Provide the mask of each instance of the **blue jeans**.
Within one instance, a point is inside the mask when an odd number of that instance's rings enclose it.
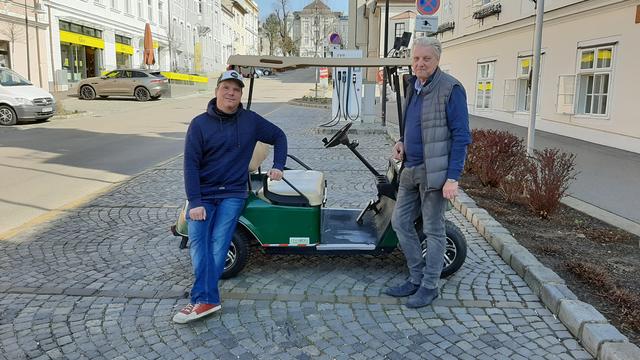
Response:
[[[444,258],[446,242],[445,219],[446,201],[443,196],[442,189],[432,189],[427,187],[427,175],[425,166],[423,164],[418,166],[405,168],[401,174],[396,204],[392,216],[392,225],[406,259],[409,270],[409,281],[429,289],[438,288],[438,281],[444,265]],[[422,247],[413,222],[422,214],[423,231],[426,236],[427,244],[426,258],[422,256]]]
[[[201,221],[190,220],[187,215],[190,246],[190,252],[195,280],[191,292],[191,303],[220,304],[220,295],[218,287],[218,282],[223,272],[226,258],[232,237],[239,217],[244,207],[245,199],[241,198],[227,198],[218,200],[213,204],[204,204],[206,212],[206,219]]]

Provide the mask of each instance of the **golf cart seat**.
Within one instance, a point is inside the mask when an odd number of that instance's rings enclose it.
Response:
[[[249,166],[249,172],[252,173],[256,172],[263,162],[267,157],[270,151],[270,147],[266,144],[261,142],[257,142],[255,146]]]
[[[312,170],[284,170],[283,176],[307,198],[310,206],[317,206],[322,205],[324,199],[325,181],[323,172]],[[300,194],[292,188],[284,181],[277,181],[267,180],[268,191],[265,196],[264,186],[258,192],[258,197],[268,202],[281,205],[299,205]],[[289,203],[287,197],[292,200]]]

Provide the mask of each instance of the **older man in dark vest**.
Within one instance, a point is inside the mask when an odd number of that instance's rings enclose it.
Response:
[[[412,68],[415,75],[410,81],[404,108],[404,133],[393,149],[393,157],[404,161],[404,168],[401,174],[398,196],[392,219],[392,225],[397,235],[409,268],[409,277],[404,283],[387,289],[384,293],[396,297],[408,297],[406,306],[412,308],[427,306],[438,297],[438,282],[443,266],[446,240],[445,229],[445,212],[448,201],[457,195],[459,179],[463,169],[467,146],[471,141],[466,96],[465,90],[459,81],[438,68],[441,52],[441,44],[436,38],[419,38],[414,41],[412,52]],[[421,212],[424,232],[427,238],[426,256],[422,257],[422,248],[413,223]]]

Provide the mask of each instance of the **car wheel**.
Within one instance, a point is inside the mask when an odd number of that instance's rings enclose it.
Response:
[[[85,85],[81,87],[80,92],[80,97],[85,100],[91,100],[95,99],[96,95],[96,93],[94,89],[89,85]]]
[[[139,87],[135,89],[134,94],[135,98],[139,101],[143,101],[141,102],[147,101],[151,99],[151,96],[149,92],[146,88],[142,87]]]
[[[17,116],[14,110],[10,107],[6,105],[0,105],[0,125],[6,126],[15,125],[17,122]]]
[[[247,263],[249,258],[248,251],[248,247],[252,237],[247,232],[242,226],[238,225],[233,235],[225,262],[224,270],[221,279],[228,279],[236,276],[239,272],[243,270]]]
[[[449,220],[445,220],[445,230],[446,236],[445,251],[443,269],[440,277],[443,278],[450,276],[459,270],[465,261],[467,252],[467,246],[465,237],[458,227]],[[422,222],[420,218],[416,223],[416,229],[419,235],[422,247],[422,254],[424,258],[426,255],[426,247],[427,243],[426,238],[422,229]]]

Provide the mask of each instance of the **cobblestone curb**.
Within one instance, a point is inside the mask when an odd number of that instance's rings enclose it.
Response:
[[[89,111],[81,111],[81,112],[65,114],[51,116],[50,120],[54,120],[65,119],[73,118],[85,116],[93,116],[94,114],[93,112]]]
[[[331,104],[317,104],[303,101],[295,100],[290,100],[287,104],[298,106],[316,108],[327,109],[331,109]]]
[[[548,308],[570,331],[583,345],[588,352],[598,359],[605,360],[635,360],[640,359],[640,348],[633,344],[614,327],[607,322],[606,318],[591,305],[578,300],[575,294],[564,284],[564,280],[553,271],[540,263],[535,256],[517,242],[510,232],[483,209],[477,206],[474,200],[461,190],[461,194],[453,202],[453,206],[465,216],[485,238],[508,264],[519,274]]]

